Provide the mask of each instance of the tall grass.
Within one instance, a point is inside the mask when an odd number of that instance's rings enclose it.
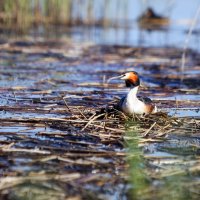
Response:
[[[4,25],[17,26],[21,27],[19,28],[26,27],[31,21],[32,16],[30,4],[28,4],[28,1],[24,0],[18,0],[14,1],[10,0],[2,0],[1,5],[1,21]]]
[[[32,25],[42,24],[60,24],[69,26],[76,25],[101,25],[103,26],[117,24],[109,19],[109,16],[113,21],[115,18],[117,23],[117,16],[110,16],[110,7],[114,2],[117,10],[119,7],[124,8],[123,13],[126,13],[126,9],[128,8],[126,0],[124,1],[102,0],[41,0],[0,0],[0,26],[12,28],[26,29]]]

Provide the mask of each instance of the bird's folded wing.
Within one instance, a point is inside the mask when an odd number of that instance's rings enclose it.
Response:
[[[152,100],[151,99],[147,97],[137,96],[138,99],[146,104],[151,104],[152,102]]]
[[[125,95],[124,97],[122,97],[116,106],[115,109],[120,110],[122,109],[122,106],[124,101],[126,97]]]

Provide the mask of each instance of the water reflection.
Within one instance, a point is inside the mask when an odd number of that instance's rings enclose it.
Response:
[[[128,195],[128,199],[133,199],[146,200],[161,199],[165,200],[172,199],[182,200],[191,199],[197,199],[200,191],[198,187],[200,183],[200,179],[197,175],[198,174],[194,168],[193,164],[196,162],[196,158],[192,157],[193,153],[189,150],[190,154],[186,156],[184,153],[180,154],[180,147],[178,148],[174,147],[172,153],[170,146],[172,141],[164,142],[160,143],[165,146],[169,146],[169,148],[160,148],[154,147],[152,151],[151,147],[150,148],[153,153],[149,153],[147,146],[151,146],[148,142],[145,146],[141,147],[141,137],[136,130],[132,130],[128,129],[126,134],[127,138],[129,138],[126,142],[128,151],[128,155],[127,160],[130,166],[129,170],[130,178],[131,188]],[[138,126],[136,123],[128,122],[128,127]],[[197,164],[198,168],[200,166]],[[195,179],[194,175],[196,175]]]
[[[131,199],[140,199],[141,196],[145,190],[149,188],[150,184],[150,183],[147,176],[145,172],[145,161],[144,159],[142,150],[138,147],[139,141],[139,136],[138,136],[136,131],[127,131],[127,136],[131,137],[133,139],[127,141],[128,153],[128,161],[130,165],[130,181],[132,185],[132,190],[130,194],[131,195]]]

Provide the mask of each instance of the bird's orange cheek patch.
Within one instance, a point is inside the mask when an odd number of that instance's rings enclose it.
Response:
[[[138,81],[138,77],[135,75],[131,75],[129,78],[130,81],[131,79],[131,82],[136,83]]]

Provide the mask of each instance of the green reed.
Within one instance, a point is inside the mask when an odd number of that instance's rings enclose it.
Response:
[[[125,19],[128,7],[127,0],[123,1],[101,0],[102,1],[94,0],[14,0],[1,0],[0,5],[0,26],[6,28],[6,27],[20,30],[27,29],[34,25],[41,24],[49,25],[50,24],[59,24],[68,26],[79,25],[97,25],[106,26],[110,25],[117,24],[119,9]]]

